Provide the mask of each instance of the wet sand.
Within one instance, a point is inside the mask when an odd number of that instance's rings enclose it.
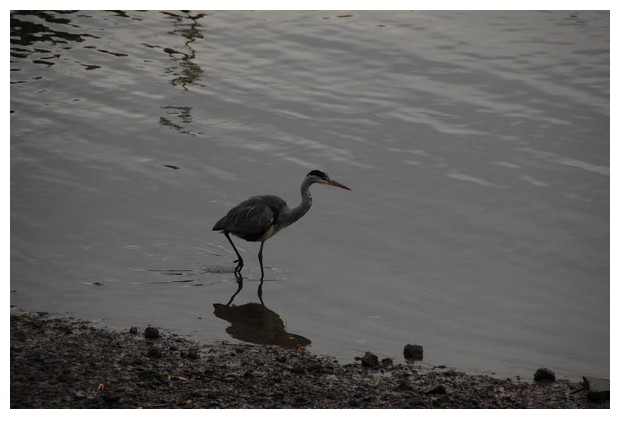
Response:
[[[289,349],[279,347],[227,343],[201,344],[154,327],[129,327],[124,331],[115,331],[80,320],[41,313],[11,314],[11,408],[340,408],[609,408],[609,401],[594,402],[589,400],[583,384],[564,381],[530,383],[518,380],[469,375],[450,369],[423,370],[414,364],[395,364],[385,359],[374,367],[364,367],[362,362],[340,363],[330,358],[313,355],[303,348]]]

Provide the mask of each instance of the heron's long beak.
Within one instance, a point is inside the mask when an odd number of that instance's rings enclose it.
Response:
[[[345,185],[338,182],[334,180],[330,179],[326,182],[329,184],[333,186],[348,190],[352,190],[350,188]]]

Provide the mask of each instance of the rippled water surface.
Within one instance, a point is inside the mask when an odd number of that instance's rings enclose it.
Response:
[[[559,377],[609,376],[609,190],[609,12],[177,12],[88,12],[11,13],[11,305],[25,309],[67,313],[120,327],[153,324],[206,340],[226,339],[297,346],[348,361],[366,351],[400,359],[405,343],[424,345],[425,364],[452,366],[466,371],[528,377],[541,365],[555,370]],[[273,193],[296,205],[304,174],[317,167],[354,189],[350,191],[317,185],[312,188],[314,206],[302,220],[265,243],[264,307],[258,300],[258,244],[236,240],[246,262],[241,291],[232,272],[234,255],[224,236],[211,232],[212,225],[234,205],[249,196]]]

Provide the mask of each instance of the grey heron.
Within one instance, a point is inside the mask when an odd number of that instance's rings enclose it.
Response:
[[[293,208],[289,208],[286,202],[278,196],[266,195],[251,197],[234,207],[214,225],[213,230],[222,232],[231,244],[237,256],[235,274],[240,274],[244,264],[243,259],[239,253],[230,236],[232,234],[250,242],[261,242],[258,258],[260,263],[261,273],[261,281],[264,276],[263,259],[262,255],[264,243],[279,231],[295,222],[305,215],[311,206],[312,200],[309,189],[312,184],[317,183],[329,185],[348,190],[350,188],[332,179],[324,172],[318,170],[314,170],[306,175],[301,185],[301,203]]]

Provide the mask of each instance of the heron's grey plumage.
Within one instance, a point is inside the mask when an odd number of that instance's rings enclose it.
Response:
[[[248,241],[261,241],[262,237],[270,231],[277,223],[280,214],[287,205],[285,201],[277,196],[269,195],[257,196],[247,199],[230,210],[227,215],[218,221],[213,228],[214,231],[225,231],[244,239]]]
[[[349,188],[329,178],[328,174],[314,169],[304,179],[301,186],[301,204],[291,209],[282,198],[271,195],[266,195],[251,197],[234,207],[214,225],[213,230],[223,232],[233,247],[238,257],[238,264],[235,273],[239,273],[243,265],[243,260],[228,234],[232,234],[248,241],[261,241],[261,246],[259,253],[259,259],[261,266],[261,280],[264,275],[262,260],[262,253],[264,242],[279,231],[300,219],[310,208],[312,204],[312,200],[309,190],[310,186],[315,183],[327,184],[345,189]]]

